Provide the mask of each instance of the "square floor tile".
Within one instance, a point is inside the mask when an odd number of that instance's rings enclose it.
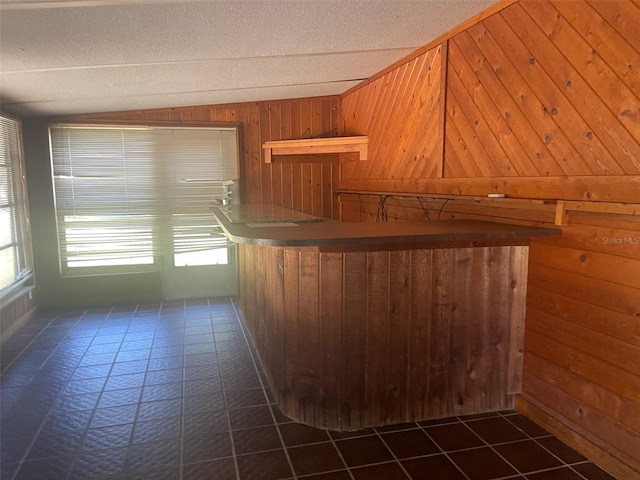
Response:
[[[264,452],[238,456],[237,461],[241,480],[272,480],[289,478],[293,476],[291,469],[283,450],[278,450],[274,451]]]
[[[307,444],[319,443],[329,441],[329,436],[327,431],[296,423],[286,423],[278,426],[284,442],[286,446],[297,446]]]
[[[188,436],[183,438],[182,463],[190,463],[202,461],[231,456],[232,452],[231,440],[228,432],[219,432],[205,435],[195,436]]]
[[[235,447],[236,454],[252,453],[267,450],[282,449],[283,447],[278,431],[275,426],[264,426],[247,429],[233,431],[233,440]]]
[[[487,447],[475,449],[453,452],[449,454],[450,459],[468,476],[470,480],[486,480],[513,475],[518,473],[495,453],[494,451]]]
[[[503,417],[494,417],[485,419],[466,422],[466,425],[489,444],[493,444],[516,441],[526,438],[526,435]]]
[[[223,432],[229,429],[227,414],[215,411],[210,411],[197,414],[189,415],[185,415],[183,419],[183,435],[205,435],[214,432]]]
[[[43,459],[27,461],[22,464],[17,473],[14,480],[59,480],[66,477],[72,465],[74,458],[73,456],[65,456],[61,457],[55,457]]]
[[[369,480],[374,479],[397,480],[406,480],[409,478],[405,473],[398,463],[395,462],[391,463],[387,463],[351,469],[351,472],[356,480]]]
[[[527,435],[534,438],[539,437],[549,436],[550,433],[523,415],[521,414],[508,415],[510,416],[505,417],[509,422],[513,424]]]
[[[157,441],[170,438],[176,438],[181,436],[181,416],[175,416],[171,417],[135,423],[132,443],[145,443]]]
[[[172,398],[174,399],[163,400],[141,403],[138,410],[137,421],[146,421],[164,418],[168,418],[181,415],[182,402],[182,398]]]
[[[333,444],[334,443],[322,443],[288,448],[288,452],[297,475],[301,475],[326,472],[341,469],[345,467],[343,462]]]
[[[108,426],[112,426],[122,424],[128,424],[134,422],[138,407],[137,403],[132,405],[126,405],[114,407],[96,409],[91,422],[91,428],[96,428]]]
[[[155,442],[139,444],[135,444],[130,447],[126,468],[128,472],[155,469],[166,466],[178,465],[180,462],[180,439],[170,439]]]
[[[402,460],[402,464],[413,480],[434,480],[438,479],[455,480],[466,480],[466,478],[454,464],[443,454],[442,454],[406,460]]]
[[[87,451],[104,449],[129,445],[131,438],[133,427],[132,423],[99,428],[92,428],[87,431],[82,447],[82,451]]]
[[[336,441],[336,444],[348,466],[356,466],[393,460],[392,455],[379,437],[375,436],[360,437]]]
[[[232,429],[240,429],[260,426],[269,425],[274,423],[270,408],[266,405],[264,406],[248,407],[246,408],[230,410],[229,413]]]
[[[413,429],[381,434],[383,440],[398,459],[421,456],[438,453],[441,451],[436,444],[420,429]]]
[[[29,451],[27,459],[32,460],[41,458],[54,457],[74,454],[79,449],[83,436],[83,431],[68,431],[63,434],[53,435],[39,435],[35,440]]]
[[[212,472],[215,472],[215,480],[237,480],[234,460],[230,458],[225,458],[190,464],[185,464],[183,467],[183,478],[186,480],[212,480]]]
[[[583,478],[568,467],[562,467],[557,469],[531,474],[526,475],[526,480],[583,480]]]
[[[340,470],[342,471],[330,472],[324,473],[311,475],[298,477],[298,478],[306,480],[353,480],[349,473],[345,470]]]
[[[536,441],[565,463],[571,464],[585,461],[587,459],[555,437],[545,437],[543,438],[538,438]]]
[[[522,473],[537,471],[561,466],[561,462],[547,451],[532,440],[523,441],[498,445],[494,447],[497,452]]]
[[[439,425],[425,428],[425,432],[445,451],[452,451],[482,446],[484,443],[474,432],[461,423],[452,423],[454,424]]]
[[[75,461],[71,470],[68,480],[85,480],[90,478],[103,477],[110,475],[114,475],[121,474],[124,469],[124,464],[127,451],[125,446],[120,448],[113,448],[102,450],[86,452],[78,456]]]

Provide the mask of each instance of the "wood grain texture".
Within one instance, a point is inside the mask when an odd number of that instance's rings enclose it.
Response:
[[[506,409],[513,406],[514,383],[510,378],[519,367],[524,317],[522,309],[528,247],[518,246],[340,253],[309,252],[277,247],[240,245],[241,309],[278,404],[285,414],[297,421],[321,428],[336,430],[351,430],[381,425]]]
[[[635,447],[640,430],[637,420],[640,406],[640,371],[636,365],[640,352],[640,263],[640,221],[637,215],[572,210],[567,213],[567,222],[560,237],[531,240],[526,307],[526,334],[523,375],[509,378],[517,386],[522,383],[525,401],[517,403],[523,412],[619,478],[636,478],[639,466],[639,459]],[[386,201],[389,218],[429,221],[454,218],[479,218],[534,225],[549,225],[553,223],[555,206],[546,202],[511,199],[504,201],[476,198],[454,198],[445,204],[446,198],[391,196]],[[343,220],[375,221],[379,199],[378,195],[340,194]],[[443,348],[436,343],[430,348]],[[482,295],[479,290],[471,295]]]
[[[444,100],[441,94],[441,49],[437,48],[416,58],[342,99],[343,114],[346,120],[346,130],[349,135],[369,135],[369,161],[342,165],[343,178],[398,178],[429,177],[435,175],[438,168],[435,158],[441,155],[442,151],[438,130],[441,106]]]
[[[384,180],[400,189],[407,187],[403,179],[430,179],[443,173],[446,178],[485,178],[488,190],[494,177],[534,177],[639,175],[640,171],[639,75],[636,66],[639,56],[637,33],[640,23],[637,3],[622,0],[606,2],[567,1],[522,1],[506,7],[451,36],[448,40],[389,70],[343,96],[342,105],[349,132],[369,136],[371,148],[368,165],[350,165],[343,168],[342,185],[353,185],[365,180]],[[513,194],[536,198],[535,187]],[[446,57],[446,68],[434,60]],[[444,184],[453,195],[453,184]],[[440,75],[440,83],[434,81],[433,75]],[[563,195],[559,190],[553,193],[559,198]]]

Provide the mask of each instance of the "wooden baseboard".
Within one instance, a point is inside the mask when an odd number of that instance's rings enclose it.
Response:
[[[0,345],[5,343],[8,340],[25,325],[34,317],[38,307],[34,307],[26,313],[15,322],[8,328],[4,331],[1,332],[0,339]]]
[[[515,409],[551,433],[563,442],[609,473],[617,479],[625,479],[640,478],[640,471],[629,465],[622,459],[616,456],[579,432],[579,428],[567,422],[562,422],[555,417],[549,407],[537,401],[526,394],[520,394],[515,401]]]

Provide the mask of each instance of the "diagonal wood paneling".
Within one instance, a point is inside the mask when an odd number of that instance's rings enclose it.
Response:
[[[348,135],[369,135],[369,155],[370,161],[343,165],[343,178],[423,178],[435,176],[442,153],[442,142],[440,112],[443,99],[441,93],[441,48],[439,47],[417,57],[342,98],[342,108]]]
[[[639,54],[595,9],[584,3],[535,1],[519,2],[454,37],[450,42],[448,74],[445,175],[452,176],[473,170],[467,164],[476,164],[483,176],[506,176],[513,174],[522,176],[563,174],[580,175],[636,174],[640,172],[640,123],[638,119],[639,101],[636,74],[630,71]],[[625,70],[619,54],[611,58],[598,51],[605,37],[610,50],[621,50],[628,55]],[[626,18],[627,29],[634,19]]]

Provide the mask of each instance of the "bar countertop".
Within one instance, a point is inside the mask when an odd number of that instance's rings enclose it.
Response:
[[[526,245],[529,238],[536,237],[557,236],[561,234],[561,229],[524,226],[473,220],[453,220],[422,222],[405,221],[387,222],[343,222],[315,217],[281,207],[262,206],[258,209],[261,214],[258,218],[245,217],[245,223],[231,222],[229,216],[234,217],[233,209],[247,211],[247,206],[212,207],[212,211],[228,238],[234,243],[265,246],[296,247],[314,247],[320,250],[384,249],[413,248],[438,248],[456,246]],[[270,217],[267,212],[277,212],[276,217]]]

